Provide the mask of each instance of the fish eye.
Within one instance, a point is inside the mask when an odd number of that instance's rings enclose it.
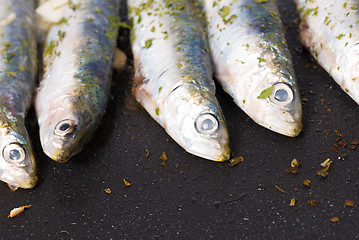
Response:
[[[6,161],[10,163],[17,162],[22,162],[26,157],[25,149],[18,143],[11,143],[3,149],[3,156]]]
[[[270,99],[273,103],[281,105],[286,105],[292,102],[293,98],[293,93],[292,89],[286,84],[284,83],[278,83],[274,85],[273,91],[270,97]]]
[[[208,135],[213,134],[218,128],[219,124],[217,119],[214,115],[209,113],[205,113],[198,116],[195,122],[195,127],[198,133]]]
[[[55,135],[61,136],[62,137],[72,133],[76,130],[76,125],[74,121],[69,119],[67,119],[58,123],[54,131]]]

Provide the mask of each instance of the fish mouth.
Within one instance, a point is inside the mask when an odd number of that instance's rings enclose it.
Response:
[[[301,132],[303,128],[303,123],[302,125],[301,121],[297,121],[293,122],[288,122],[282,123],[284,122],[279,122],[279,124],[273,124],[273,121],[271,124],[265,123],[261,124],[260,122],[259,124],[273,131],[286,136],[291,137],[297,137]]]
[[[302,119],[301,114],[293,114],[289,112],[283,111],[270,111],[263,114],[255,113],[247,113],[256,123],[270,130],[289,137],[294,137],[298,136],[301,132],[303,128]]]
[[[81,151],[81,149],[77,149],[79,145],[75,142],[75,138],[71,139],[63,139],[59,137],[53,135],[51,139],[50,137],[46,142],[43,143],[43,150],[46,155],[55,161],[62,163],[67,162],[72,156]]]
[[[26,181],[22,184],[17,185],[18,187],[26,189],[30,189],[34,187],[37,183],[38,181],[38,177],[36,176],[32,176],[34,177],[31,177]]]
[[[33,176],[27,175],[29,176],[16,176],[12,175],[0,178],[0,180],[8,184],[8,185],[12,191],[14,191],[18,189],[18,188],[29,189],[33,188],[37,183],[38,182],[38,178],[34,172],[34,174]]]

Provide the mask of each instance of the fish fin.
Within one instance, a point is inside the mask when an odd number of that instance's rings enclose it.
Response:
[[[42,4],[36,9],[36,13],[39,18],[42,21],[49,23],[55,23],[59,22],[64,15],[64,11],[70,6],[68,5],[69,1],[67,0],[50,0],[46,1],[42,1]]]
[[[20,187],[17,186],[8,184],[9,187],[11,191],[15,191]]]
[[[114,61],[113,66],[115,70],[119,70],[125,66],[127,61],[127,57],[125,53],[119,49],[117,48],[116,47]]]
[[[141,71],[141,65],[139,60],[135,58],[134,57],[134,62],[135,76],[134,81],[132,87],[132,94],[135,98],[137,102],[141,104],[144,107],[154,120],[156,120],[159,124],[163,126],[163,124],[160,111],[156,101],[152,98],[151,94],[147,91],[146,86],[149,80],[145,78]]]
[[[6,26],[11,23],[16,19],[16,14],[13,12],[12,11],[9,15],[2,20],[0,22],[0,26],[2,27]]]

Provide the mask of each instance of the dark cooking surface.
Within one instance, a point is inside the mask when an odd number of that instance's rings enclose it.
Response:
[[[261,237],[268,239],[354,239],[359,237],[359,222],[358,207],[344,207],[344,200],[352,200],[359,204],[359,150],[339,147],[339,154],[329,149],[336,141],[335,129],[346,135],[342,138],[350,142],[359,137],[359,106],[344,93],[339,87],[299,44],[297,33],[297,16],[294,4],[291,0],[280,0],[279,4],[302,95],[309,100],[303,103],[304,119],[304,129],[301,135],[295,139],[282,136],[257,125],[243,113],[217,85],[217,95],[223,109],[230,133],[232,156],[243,156],[246,160],[233,168],[226,163],[211,162],[188,154],[168,136],[162,128],[143,110],[135,110],[127,103],[132,75],[131,66],[114,76],[111,100],[102,124],[91,141],[82,152],[65,164],[57,163],[47,158],[41,151],[33,108],[29,114],[28,127],[36,152],[39,171],[39,183],[34,189],[11,192],[5,183],[0,183],[0,239],[96,239],[148,239],[152,238],[171,239],[175,238],[188,239],[257,239]],[[289,167],[293,157],[303,162],[300,175],[286,174],[283,170]],[[320,163],[327,158],[331,158],[333,162],[326,179],[315,175],[321,168]],[[6,218],[12,208],[29,204],[33,206],[13,219]],[[127,37],[121,37],[119,46],[129,54]],[[165,151],[168,157],[167,166],[161,166],[160,154]],[[310,189],[302,185],[302,181],[308,178],[312,181]],[[307,200],[318,200],[318,206],[307,206]],[[295,207],[288,206],[292,197],[298,199]],[[134,184],[129,187],[124,186],[123,178]],[[339,222],[330,222],[331,217],[339,217]],[[275,184],[285,190],[285,194],[276,189]],[[337,159],[343,153],[349,154],[343,159]],[[106,193],[105,188],[110,188],[112,192]],[[145,159],[147,150],[151,154]],[[129,33],[121,29],[122,34]]]

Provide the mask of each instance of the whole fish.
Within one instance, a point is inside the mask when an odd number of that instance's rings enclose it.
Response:
[[[128,0],[129,15],[133,23],[132,36],[132,49],[135,65],[135,79],[133,91],[137,101],[141,103],[151,116],[162,126],[172,138],[188,152],[204,158],[216,161],[223,161],[228,159],[230,153],[228,135],[221,109],[215,96],[215,86],[213,81],[209,55],[206,49],[206,39],[203,30],[204,22],[194,0],[160,0],[156,1],[134,0]]]
[[[60,20],[52,26],[48,34],[43,56],[43,69],[42,78],[37,94],[35,104],[40,130],[40,137],[43,150],[50,158],[63,163],[79,151],[94,132],[100,121],[105,111],[112,73],[112,67],[116,44],[118,29],[119,0],[73,0],[67,2],[63,10],[63,14]],[[51,9],[48,9],[47,13],[51,15]]]
[[[286,42],[282,25],[275,0],[241,0],[237,1],[229,0],[203,0],[208,23],[208,35],[210,50],[216,76],[226,92],[232,96],[237,105],[257,123],[273,131],[292,137],[296,136],[302,131],[302,111],[300,95],[297,86],[290,54]]]
[[[1,150],[0,159],[0,180],[6,182],[13,191],[19,187],[24,188],[33,188],[37,182],[36,169],[36,165],[30,140],[25,126],[24,119],[31,102],[31,98],[35,85],[35,77],[37,70],[37,64],[35,14],[35,1],[31,0],[0,0],[0,107],[0,146]]]
[[[296,0],[299,12],[302,20],[300,26],[300,39],[302,43],[311,53],[318,62],[333,78],[348,95],[359,104],[359,68],[358,64],[359,40],[359,17],[358,13],[359,1],[355,0],[336,1],[332,0],[313,0],[309,1],[301,0]]]

